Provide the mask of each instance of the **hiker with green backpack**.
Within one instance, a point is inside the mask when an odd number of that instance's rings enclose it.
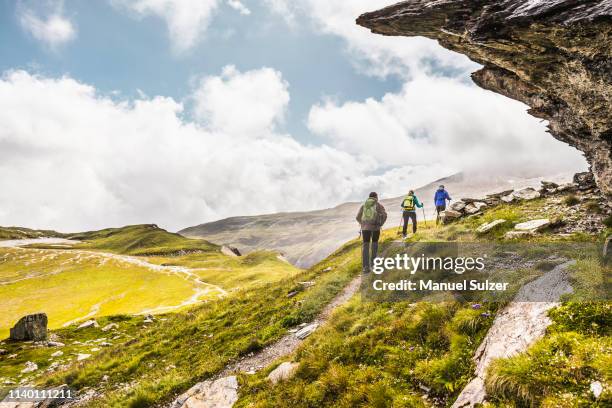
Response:
[[[413,190],[410,190],[408,194],[402,202],[401,207],[403,211],[403,225],[402,234],[403,238],[407,238],[407,230],[408,222],[411,221],[412,223],[413,234],[417,232],[417,219],[416,208],[423,208],[423,204],[420,203]]]
[[[362,248],[362,267],[363,273],[369,273],[372,268],[374,260],[377,256],[381,226],[386,222],[387,216],[386,210],[378,201],[378,196],[376,192],[371,192],[366,202],[361,206],[357,215],[356,220],[360,223],[361,229],[361,234],[363,239]]]

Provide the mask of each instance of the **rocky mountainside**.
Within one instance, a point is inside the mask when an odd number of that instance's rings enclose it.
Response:
[[[292,263],[300,267],[308,267],[327,257],[343,243],[357,237],[359,230],[355,217],[361,203],[343,203],[335,208],[306,212],[282,213],[257,216],[229,218],[184,229],[178,233],[188,237],[203,237],[207,240],[219,244],[236,246],[243,253],[264,249],[280,251]],[[504,177],[494,177],[474,175],[458,174],[429,184],[416,190],[417,196],[424,202],[427,218],[433,218],[432,196],[440,183],[444,184],[453,198],[458,199],[462,197],[482,197],[486,194],[499,192],[504,190],[528,187],[539,187],[541,178]],[[400,204],[402,196],[381,200],[389,215],[386,227],[397,227],[400,219]],[[570,173],[544,177],[559,182],[566,182],[572,179]],[[419,219],[423,216],[419,210]]]
[[[549,128],[552,135],[584,152],[602,191],[608,195],[612,194],[612,47],[612,0],[409,0],[358,17],[357,24],[371,29],[374,33],[392,36],[422,36],[437,40],[443,47],[466,55],[484,67],[472,75],[474,81],[481,87],[520,101],[530,106],[530,114],[549,121]]]

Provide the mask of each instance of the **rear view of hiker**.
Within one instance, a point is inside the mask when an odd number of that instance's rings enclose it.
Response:
[[[407,238],[407,230],[408,222],[411,221],[412,223],[413,233],[417,233],[417,219],[416,208],[423,208],[423,204],[419,202],[418,198],[411,189],[408,194],[402,202],[401,207],[403,211],[403,225],[402,234],[403,238]]]
[[[379,236],[381,228],[384,224],[387,218],[387,214],[384,207],[378,201],[378,193],[372,192],[369,197],[359,210],[356,219],[361,224],[361,231],[363,239],[362,248],[362,269],[364,273],[370,272],[373,264],[373,260],[377,257]]]
[[[438,223],[440,219],[440,213],[446,210],[447,200],[451,202],[451,198],[448,193],[445,189],[444,185],[440,185],[438,189],[435,194],[434,199],[436,210],[437,215],[436,219],[436,223]]]

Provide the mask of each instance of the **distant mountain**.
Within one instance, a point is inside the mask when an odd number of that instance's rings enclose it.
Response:
[[[343,243],[358,236],[359,226],[354,219],[361,203],[355,202],[341,204],[334,208],[305,212],[282,213],[254,216],[233,217],[184,229],[178,233],[187,237],[202,238],[217,244],[236,246],[241,252],[246,253],[256,250],[266,249],[279,251],[292,263],[300,267],[307,268],[328,256]],[[491,177],[487,175],[468,175],[461,173],[434,182],[415,190],[419,199],[425,203],[425,209],[428,220],[434,218],[433,195],[439,184],[444,184],[453,198],[472,197],[480,197],[486,194],[514,188],[521,188],[531,186],[538,186],[542,178],[502,177]],[[401,215],[399,207],[402,197],[395,197],[381,200],[389,215],[386,227],[399,225]],[[553,181],[571,181],[571,173],[544,178]],[[423,213],[419,211],[419,219]]]

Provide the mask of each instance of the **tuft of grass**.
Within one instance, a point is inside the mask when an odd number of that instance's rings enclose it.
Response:
[[[576,195],[572,194],[571,194],[566,197],[565,197],[563,201],[565,205],[570,206],[574,206],[580,203],[580,201]]]

